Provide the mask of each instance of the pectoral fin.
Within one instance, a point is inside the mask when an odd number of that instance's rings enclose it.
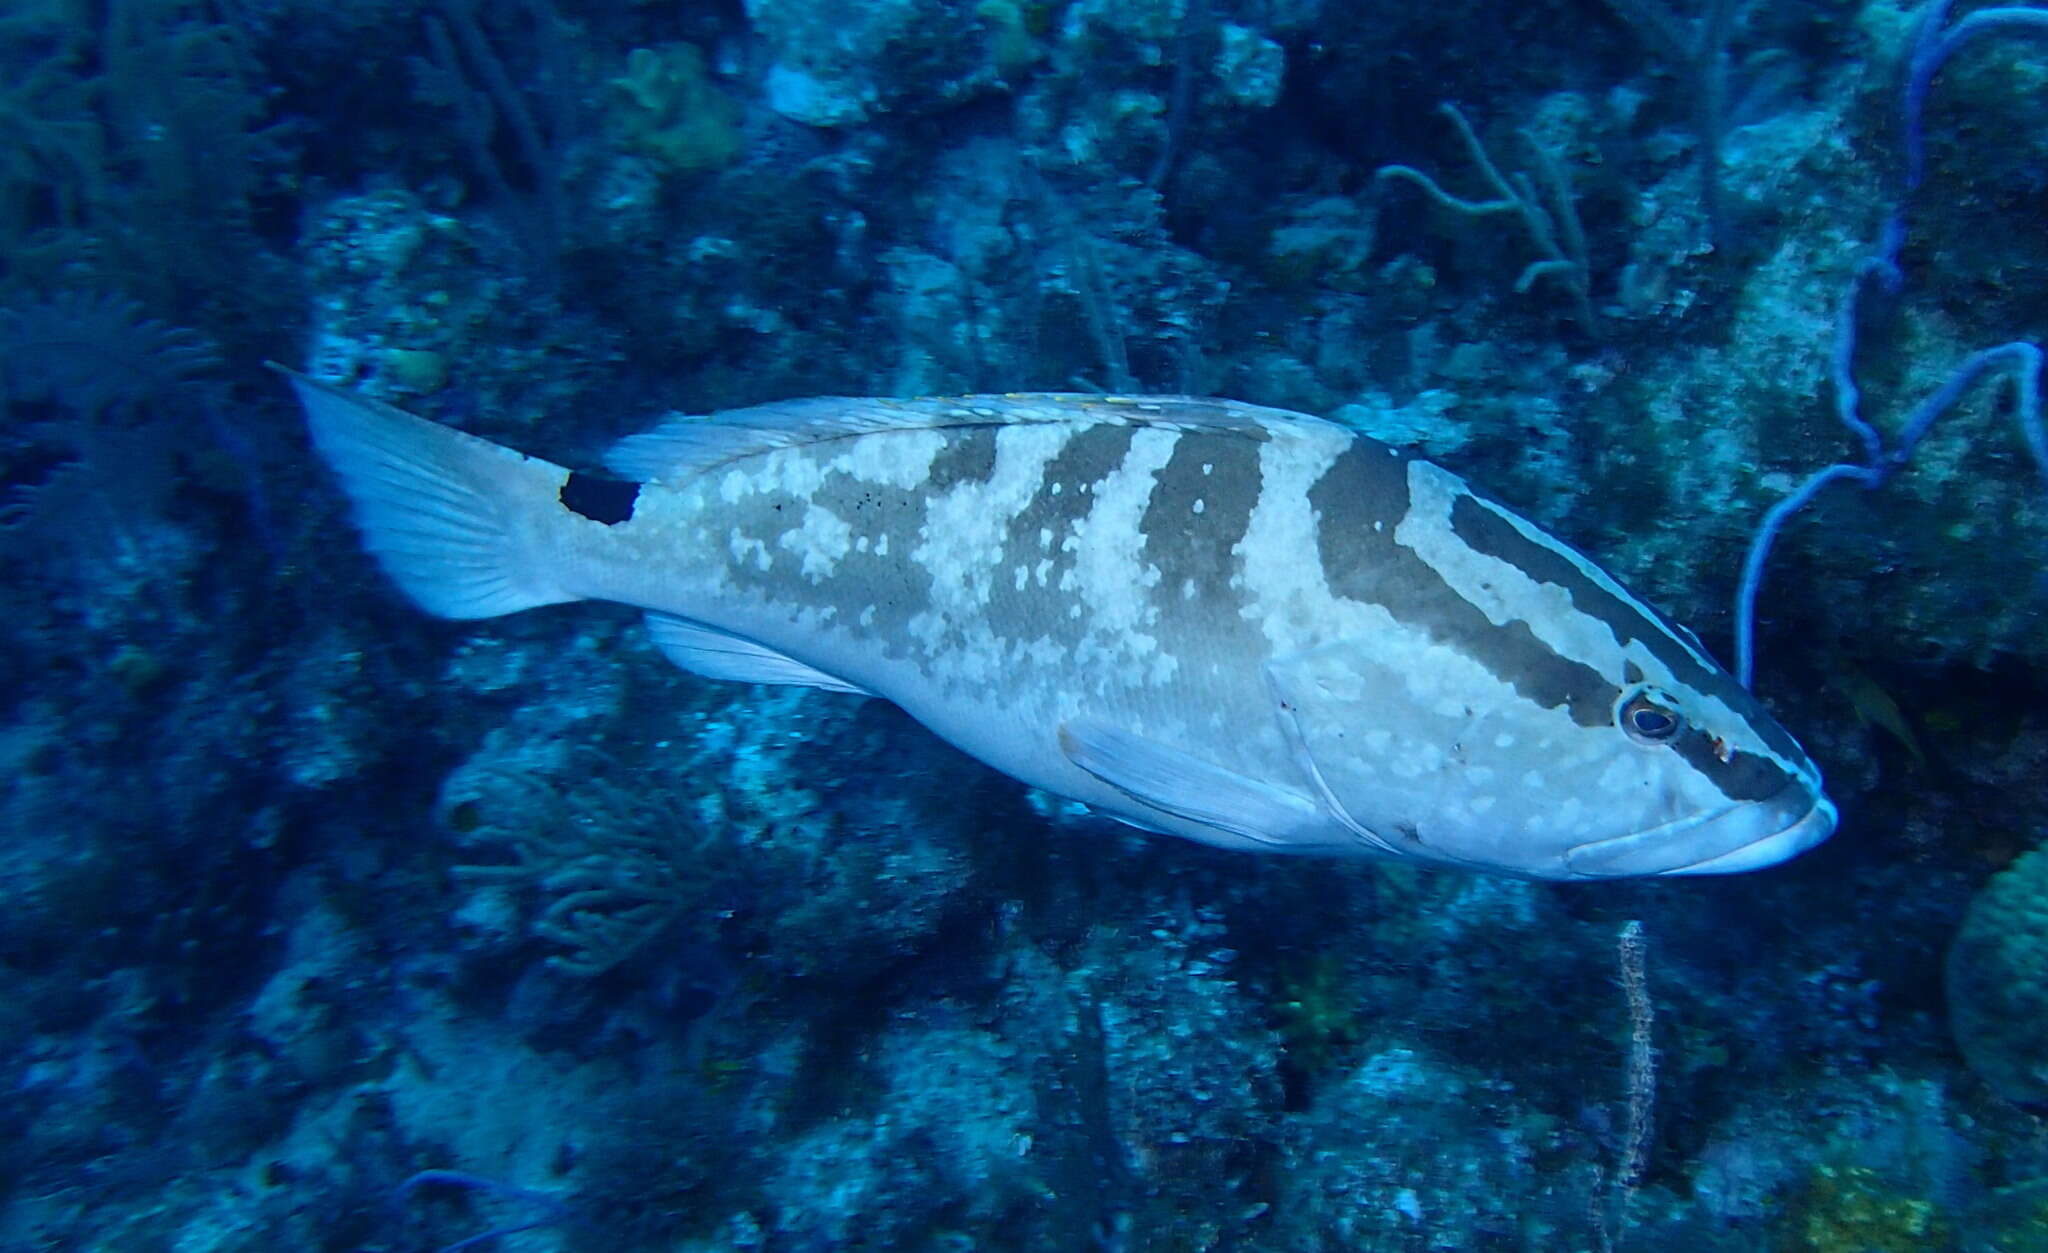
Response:
[[[871,695],[867,690],[823,672],[748,639],[677,616],[652,612],[645,615],[650,637],[660,651],[679,667],[708,678],[751,683],[812,686],[834,691]]]
[[[1310,797],[1264,783],[1203,760],[1181,750],[1097,721],[1082,720],[1063,723],[1058,734],[1061,751],[1078,767],[1107,784],[1153,808],[1267,845],[1288,846],[1302,843],[1289,834],[1322,822],[1324,815]]]

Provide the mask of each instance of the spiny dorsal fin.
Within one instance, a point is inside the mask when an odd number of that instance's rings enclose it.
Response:
[[[916,431],[1030,424],[1109,423],[1234,432],[1263,440],[1271,431],[1255,418],[1273,411],[1232,401],[1172,396],[1102,396],[1083,394],[1037,393],[906,399],[827,397],[778,402],[699,417],[676,416],[649,431],[620,441],[605,456],[605,465],[616,474],[639,482],[672,482],[772,450],[891,430]],[[1285,414],[1286,421],[1299,426],[1304,420],[1301,415]]]

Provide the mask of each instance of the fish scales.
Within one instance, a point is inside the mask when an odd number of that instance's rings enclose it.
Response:
[[[673,422],[622,442],[607,460],[621,481],[580,475],[294,375],[315,442],[339,474],[371,551],[426,609],[463,618],[592,597],[646,609],[656,642],[679,664],[714,678],[810,684],[882,696],[993,767],[1134,825],[1228,847],[1402,858],[1547,878],[1734,872],[1776,863],[1826,838],[1835,822],[1817,771],[1795,742],[1698,644],[1578,553],[1433,464],[1321,419],[1221,400],[1024,395],[919,400],[815,399]]]

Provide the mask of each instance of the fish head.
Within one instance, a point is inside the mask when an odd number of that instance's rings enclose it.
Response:
[[[1651,658],[1618,665],[1616,677],[1572,691],[1506,687],[1492,673],[1442,657],[1434,667],[1389,659],[1366,645],[1339,645],[1268,666],[1284,737],[1313,795],[1370,852],[1529,877],[1560,880],[1744,872],[1783,862],[1828,838],[1837,822],[1817,767],[1747,691],[1715,667],[1711,680],[1654,672]]]
[[[1572,878],[1728,874],[1760,869],[1788,860],[1826,840],[1837,827],[1837,810],[1825,793],[1819,769],[1762,706],[1730,678],[1717,695],[1649,681],[1627,685],[1616,699],[1597,794],[1613,796],[1613,812],[1563,836],[1561,864]]]

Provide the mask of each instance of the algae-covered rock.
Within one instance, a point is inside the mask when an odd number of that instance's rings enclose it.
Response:
[[[616,115],[627,142],[675,171],[684,173],[724,166],[737,157],[740,146],[740,105],[713,83],[700,50],[687,43],[674,43],[655,48],[635,48],[628,56],[626,73],[611,81],[618,94]]]

